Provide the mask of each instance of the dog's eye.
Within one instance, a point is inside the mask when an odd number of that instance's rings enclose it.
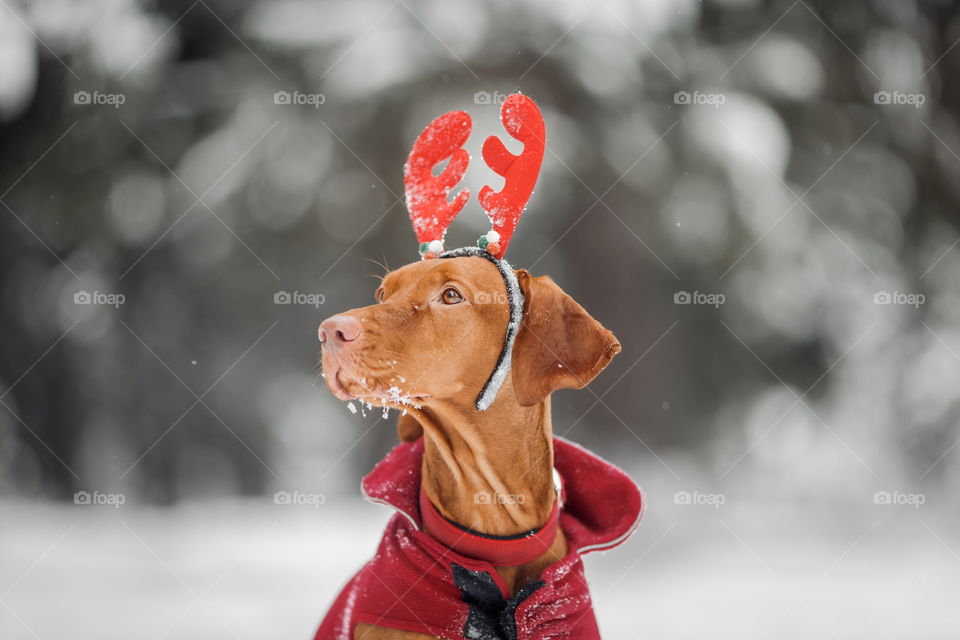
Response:
[[[455,288],[450,287],[443,291],[441,298],[442,302],[449,305],[461,303],[464,299],[463,297]]]
[[[378,288],[376,292],[375,293],[375,297],[378,302],[383,302],[385,296],[385,292],[383,288]]]

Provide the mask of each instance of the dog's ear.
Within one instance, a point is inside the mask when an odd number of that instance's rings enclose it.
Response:
[[[582,388],[597,376],[620,350],[621,346],[613,334],[592,317],[551,279],[545,276],[533,278],[526,270],[519,269],[516,273],[525,301],[523,320],[513,348],[512,359],[512,376],[515,395],[522,406],[534,405],[556,390],[562,388]]]
[[[414,442],[422,436],[423,431],[422,427],[416,419],[409,413],[401,413],[397,422],[397,433],[401,442]]]

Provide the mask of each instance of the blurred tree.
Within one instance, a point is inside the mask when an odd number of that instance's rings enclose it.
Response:
[[[64,495],[93,483],[124,485],[162,503],[205,492],[258,493],[299,473],[328,488],[350,487],[396,437],[381,423],[350,448],[379,413],[360,426],[321,389],[315,373],[315,326],[328,312],[369,303],[376,258],[395,268],[415,256],[401,195],[401,162],[420,127],[443,108],[470,108],[479,133],[496,127],[496,109],[471,102],[476,92],[524,91],[536,97],[547,115],[551,147],[536,195],[511,251],[515,263],[551,275],[619,336],[625,351],[591,389],[555,396],[556,431],[606,451],[616,439],[621,461],[676,449],[701,452],[720,469],[769,430],[773,460],[797,458],[797,449],[776,439],[803,428],[791,418],[768,419],[762,407],[784,385],[820,418],[875,462],[885,456],[915,473],[925,471],[957,436],[957,364],[943,344],[955,344],[958,298],[949,276],[957,265],[958,135],[955,77],[960,60],[955,2],[696,2],[515,4],[245,2],[12,3],[0,21],[13,71],[0,81],[2,175],[0,221],[0,395],[0,482],[7,491]],[[877,307],[871,297],[884,290],[923,291],[930,303],[920,309]],[[272,305],[276,291],[322,291],[326,308]],[[673,304],[680,291],[725,294],[722,307]],[[120,307],[72,303],[80,291],[123,293]],[[921,107],[876,103],[876,92],[924,96]],[[324,96],[316,105],[276,104],[277,91]],[[76,103],[75,93],[123,96],[122,105]],[[677,102],[678,93],[724,96],[717,107]],[[483,219],[469,207],[457,236],[470,240]],[[467,175],[474,185],[491,178],[478,169]],[[956,467],[947,460],[930,478]]]

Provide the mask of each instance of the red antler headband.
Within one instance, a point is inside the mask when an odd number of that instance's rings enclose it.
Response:
[[[468,190],[461,191],[451,203],[447,201],[448,192],[459,183],[469,163],[470,156],[462,146],[468,139],[471,131],[471,120],[469,115],[462,111],[454,111],[441,115],[429,124],[416,140],[404,167],[404,175],[406,203],[417,239],[420,243],[420,252],[422,257],[436,257],[443,249],[443,240],[448,226],[466,203],[470,195]],[[432,172],[435,166],[449,157],[449,163],[440,175],[434,176]]]
[[[430,123],[417,139],[408,157],[404,172],[406,201],[413,227],[420,245],[421,257],[435,258],[442,252],[445,231],[469,199],[470,192],[464,188],[448,203],[448,194],[461,181],[471,157],[463,147],[471,132],[471,118],[465,111],[452,111],[440,116]],[[535,185],[541,165],[545,146],[545,129],[541,113],[532,99],[520,94],[513,94],[506,99],[501,109],[501,121],[506,132],[525,145],[519,156],[512,154],[498,137],[492,135],[485,140],[482,150],[483,159],[491,169],[504,178],[504,187],[497,193],[488,185],[480,190],[478,199],[492,224],[492,230],[478,241],[478,246],[497,258],[502,258]],[[447,158],[449,162],[440,175],[433,175],[433,169]]]
[[[449,192],[461,181],[471,158],[463,146],[471,133],[471,119],[465,111],[451,111],[432,121],[415,141],[404,168],[405,191],[407,206],[423,259],[474,256],[486,258],[496,265],[506,284],[510,313],[504,344],[497,365],[478,396],[475,407],[483,412],[493,401],[511,366],[512,347],[522,319],[524,299],[512,267],[503,258],[521,215],[533,191],[541,166],[545,145],[545,129],[541,113],[532,100],[520,94],[513,94],[506,99],[501,109],[501,121],[508,134],[523,143],[524,147],[519,155],[512,154],[498,137],[490,136],[483,142],[482,155],[487,165],[504,178],[504,187],[497,193],[488,185],[480,190],[478,198],[492,225],[492,229],[478,240],[476,246],[444,251],[444,239],[447,228],[469,199],[469,191],[465,188],[448,201]],[[450,160],[440,175],[433,175],[433,169],[444,160]]]

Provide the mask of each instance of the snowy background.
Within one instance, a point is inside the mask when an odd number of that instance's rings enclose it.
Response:
[[[513,263],[552,277],[618,336],[625,350],[587,390],[554,395],[555,430],[628,469],[648,493],[646,520],[625,547],[587,561],[599,618],[606,638],[957,638],[960,625],[960,283],[960,13],[946,1],[679,0],[461,3],[405,0],[0,0],[0,594],[0,638],[309,638],[334,593],[372,551],[388,513],[359,499],[358,480],[396,441],[392,417],[351,415],[318,381],[316,326],[328,314],[372,302],[373,275],[415,259],[416,246],[402,203],[402,162],[421,127],[444,109],[468,109],[476,122],[470,148],[477,159],[482,133],[498,132],[497,102],[519,89],[538,100],[550,136],[540,183],[509,252]],[[457,220],[449,243],[471,243],[486,223],[474,200]],[[496,179],[477,160],[465,179],[473,188]],[[275,304],[284,291],[316,304]],[[275,503],[275,492],[288,492],[301,505]]]

